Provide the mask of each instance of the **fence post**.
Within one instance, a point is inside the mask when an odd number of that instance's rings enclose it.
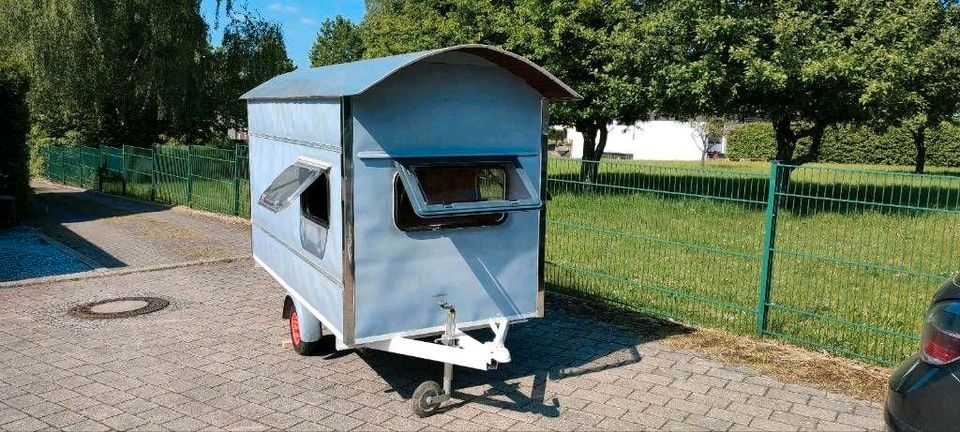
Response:
[[[61,183],[66,185],[66,171],[65,166],[66,168],[65,153],[64,146],[61,145],[59,149],[60,155],[60,161]]]
[[[103,185],[104,177],[106,173],[106,169],[107,163],[102,144],[98,144],[97,152],[98,154],[98,164],[96,173],[97,179],[97,190],[101,192],[103,191]]]
[[[121,194],[125,197],[127,194],[127,170],[126,145],[121,145]]]
[[[238,177],[239,173],[239,150],[238,152],[239,145],[235,143],[234,155],[233,168],[233,186],[234,206],[234,210],[233,212],[234,216],[239,216],[239,181]]]
[[[157,145],[154,143],[151,147],[151,201],[157,201],[157,181],[156,177],[157,167],[157,153],[156,149]]]
[[[78,148],[78,159],[77,157],[78,162],[77,166],[78,180],[79,187],[82,188],[84,187],[83,176],[84,172],[83,165],[83,147],[81,144]]]
[[[192,192],[193,192],[192,175],[192,145],[188,145],[187,158],[187,163],[188,167],[187,172],[187,199],[188,207],[193,207]]]
[[[771,290],[772,274],[776,234],[776,226],[778,211],[777,195],[779,168],[777,161],[771,161],[770,166],[770,174],[768,188],[765,230],[762,253],[761,273],[759,291],[759,296],[756,321],[756,332],[758,336],[763,336],[767,327],[767,320],[769,296]]]

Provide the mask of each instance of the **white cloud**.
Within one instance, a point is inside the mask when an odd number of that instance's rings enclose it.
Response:
[[[283,2],[274,2],[267,8],[271,11],[278,12],[286,12],[291,14],[295,14],[299,13],[300,9],[296,6],[282,3]]]
[[[298,17],[301,24],[309,26],[313,26],[317,25],[317,21],[309,17],[301,15],[299,7],[290,4],[286,4],[280,1],[275,1],[268,6],[269,10],[276,13],[287,13]]]

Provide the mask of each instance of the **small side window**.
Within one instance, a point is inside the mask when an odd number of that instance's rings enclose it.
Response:
[[[329,172],[331,166],[324,162],[302,157],[297,159],[295,163],[282,170],[260,196],[258,202],[262,206],[268,209],[274,213],[278,213],[285,209],[319,177]]]
[[[324,227],[329,227],[330,213],[330,197],[329,178],[328,171],[324,171],[314,181],[300,196],[301,210],[303,216],[307,219],[315,223]]]

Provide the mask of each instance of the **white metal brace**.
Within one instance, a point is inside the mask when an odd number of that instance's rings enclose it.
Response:
[[[500,363],[507,363],[511,361],[509,350],[503,345],[508,332],[509,322],[506,318],[488,319],[489,325],[495,336],[493,341],[482,343],[458,329],[454,331],[455,346],[416,340],[399,336],[383,341],[373,342],[363,345],[369,348],[471,368],[481,370],[487,370],[495,368]]]

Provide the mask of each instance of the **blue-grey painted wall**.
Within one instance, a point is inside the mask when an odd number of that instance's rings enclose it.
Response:
[[[325,319],[331,330],[339,334],[342,327],[342,225],[340,153],[340,105],[337,99],[314,99],[299,101],[251,101],[248,105],[250,139],[251,211],[253,254],[278,279]],[[281,171],[292,164],[302,156],[326,162],[332,166],[329,175],[331,195],[330,221],[323,253],[303,247],[301,235],[302,221],[299,198],[277,215],[257,204],[260,195]]]
[[[438,156],[484,154],[520,154],[521,163],[539,191],[541,119],[541,95],[516,76],[480,58],[466,54],[448,52],[404,69],[354,99],[353,108],[354,119],[356,235],[356,336],[358,343],[392,334],[439,329],[446,317],[436,304],[441,298],[457,306],[459,322],[468,323],[495,317],[531,317],[536,315],[539,218],[537,211],[510,213],[505,222],[498,226],[424,232],[401,232],[393,222],[395,170],[391,159],[368,157],[372,154]]]

